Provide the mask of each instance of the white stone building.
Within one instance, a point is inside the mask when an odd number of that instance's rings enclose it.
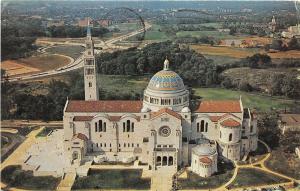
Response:
[[[88,32],[84,71],[85,77],[85,100],[68,100],[65,105],[63,118],[64,126],[64,145],[65,149],[71,163],[79,163],[86,160],[100,160],[127,162],[137,160],[148,165],[149,170],[157,170],[163,168],[176,172],[179,166],[190,165],[193,160],[200,161],[203,165],[210,164],[206,172],[204,168],[194,166],[193,171],[203,176],[209,176],[217,171],[217,158],[222,157],[226,159],[237,161],[250,152],[255,150],[257,146],[257,134],[256,117],[249,109],[244,108],[241,100],[211,101],[203,101],[194,109],[190,109],[190,96],[180,76],[169,68],[169,61],[165,59],[164,68],[153,76],[144,92],[143,101],[110,101],[98,100],[98,91],[96,81],[95,60],[93,52],[93,41]],[[215,144],[205,145],[214,151],[206,158],[200,153],[204,139]]]

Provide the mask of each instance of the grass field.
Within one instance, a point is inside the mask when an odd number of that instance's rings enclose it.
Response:
[[[29,74],[40,72],[42,72],[54,69],[67,65],[70,61],[71,60],[66,57],[65,57],[57,55],[41,55],[37,56],[34,56],[26,58],[24,58],[16,60],[9,60],[2,63],[1,62],[1,67],[5,70],[7,71],[8,75],[14,76],[15,75]]]
[[[208,59],[212,59],[215,64],[219,65],[223,65],[230,64],[236,62],[241,60],[238,58],[236,58],[228,56],[211,55],[203,55]]]
[[[268,110],[272,108],[279,108],[284,109],[285,107],[289,107],[296,103],[289,100],[281,99],[274,97],[274,98],[267,96],[260,95],[248,93],[247,92],[237,91],[219,88],[205,88],[193,87],[196,95],[200,96],[204,99],[220,100],[231,99],[239,99],[240,94],[242,97],[243,103],[245,107],[255,108],[259,110],[264,111]],[[103,75],[99,75],[98,82],[103,89],[113,94],[141,94],[146,87],[149,81],[150,77],[140,76],[123,76]]]
[[[162,26],[156,24],[152,24],[152,26],[150,30],[146,31],[145,38],[145,40],[169,40],[170,38],[171,37],[166,34],[166,33],[161,31]]]
[[[237,36],[229,35],[228,32],[210,31],[180,31],[176,33],[177,38],[178,37],[186,37],[188,36],[201,38],[199,37],[213,37],[220,40],[225,39],[240,39],[246,37],[244,36]]]
[[[88,176],[86,177],[80,177],[76,179],[73,185],[72,189],[88,189],[86,190],[93,189],[142,189],[146,190],[150,189],[150,179],[145,179],[141,178],[142,173],[142,169],[135,169],[137,170],[131,169],[126,170],[112,169],[107,169],[105,170],[92,170],[90,171]]]
[[[54,54],[60,54],[68,56],[73,58],[74,59],[78,58],[85,49],[84,47],[80,46],[71,45],[67,46],[61,45],[59,46],[57,46],[51,47],[47,49],[46,48],[46,52]]]
[[[282,150],[277,148],[277,149],[272,151],[271,157],[266,161],[266,166],[276,172],[278,172],[294,178],[296,179],[300,179],[300,170],[299,172],[300,166],[300,161],[295,154],[287,154]]]
[[[190,47],[196,51],[202,54],[207,55],[211,55],[224,56],[236,58],[245,58],[249,56],[251,56],[256,53],[260,53],[264,54],[266,53],[264,50],[256,49],[251,48],[251,49],[244,48],[222,47],[218,46],[198,45],[191,45]],[[290,50],[292,51],[288,51],[273,53],[267,53],[272,59],[288,59],[292,58],[295,59],[300,58],[300,51]]]
[[[267,96],[263,96],[255,94],[251,94],[246,92],[230,90],[226,89],[218,88],[192,88],[195,90],[195,94],[202,97],[206,100],[212,99],[210,100],[216,100],[235,99],[239,99],[240,94],[242,96],[243,104],[246,107],[255,108],[261,111],[265,111],[270,109],[273,108],[279,109],[279,108],[283,109],[286,107],[290,107],[296,103],[292,101],[281,99],[272,98]]]
[[[239,169],[238,173],[236,178],[230,186],[231,187],[246,187],[251,186],[253,187],[268,184],[273,184],[278,183],[287,182],[288,180],[282,178],[265,172],[257,169]]]

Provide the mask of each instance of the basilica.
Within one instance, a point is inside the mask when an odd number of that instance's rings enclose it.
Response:
[[[156,73],[149,82],[144,92],[142,101],[100,100],[98,91],[94,47],[90,31],[88,27],[84,57],[84,78],[85,100],[67,100],[64,109],[63,123],[64,127],[64,149],[71,163],[79,164],[91,159],[96,162],[113,161],[127,163],[137,161],[141,164],[147,165],[149,170],[155,171],[164,168],[176,172],[181,166],[189,166],[192,171],[204,177],[212,176],[217,170],[217,163],[219,159],[235,161],[241,160],[257,148],[257,125],[256,116],[248,108],[244,108],[241,99],[216,101],[202,100],[195,109],[190,107],[190,93],[180,76],[171,69],[172,64],[166,59],[162,65],[162,70]]]

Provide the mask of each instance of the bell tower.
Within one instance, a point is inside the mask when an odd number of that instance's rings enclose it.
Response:
[[[85,41],[86,47],[84,54],[84,76],[85,96],[85,100],[98,100],[99,98],[99,93],[97,85],[96,65],[95,63],[94,44],[92,39],[91,30],[89,24],[90,24],[90,20],[88,18],[87,36]]]

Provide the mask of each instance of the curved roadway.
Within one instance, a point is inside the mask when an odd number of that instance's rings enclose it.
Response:
[[[17,81],[26,80],[38,78],[48,76],[55,75],[67,72],[78,69],[82,67],[83,67],[84,62],[83,55],[82,55],[74,61],[65,66],[56,69],[34,74],[27,75],[16,77],[8,78],[8,81],[12,81],[10,82]],[[122,48],[113,44],[117,42],[124,40],[143,32],[151,28],[151,24],[145,23],[145,29],[143,28],[121,36],[108,40],[103,43],[97,44],[95,44],[95,47],[102,47],[102,51],[95,50],[97,54],[98,53],[105,51],[120,49]],[[62,42],[50,42],[44,41],[42,42],[48,43],[52,45],[57,44],[78,45],[84,46],[86,45],[82,43]],[[39,49],[40,52],[45,52],[46,47],[42,47],[44,48]]]

